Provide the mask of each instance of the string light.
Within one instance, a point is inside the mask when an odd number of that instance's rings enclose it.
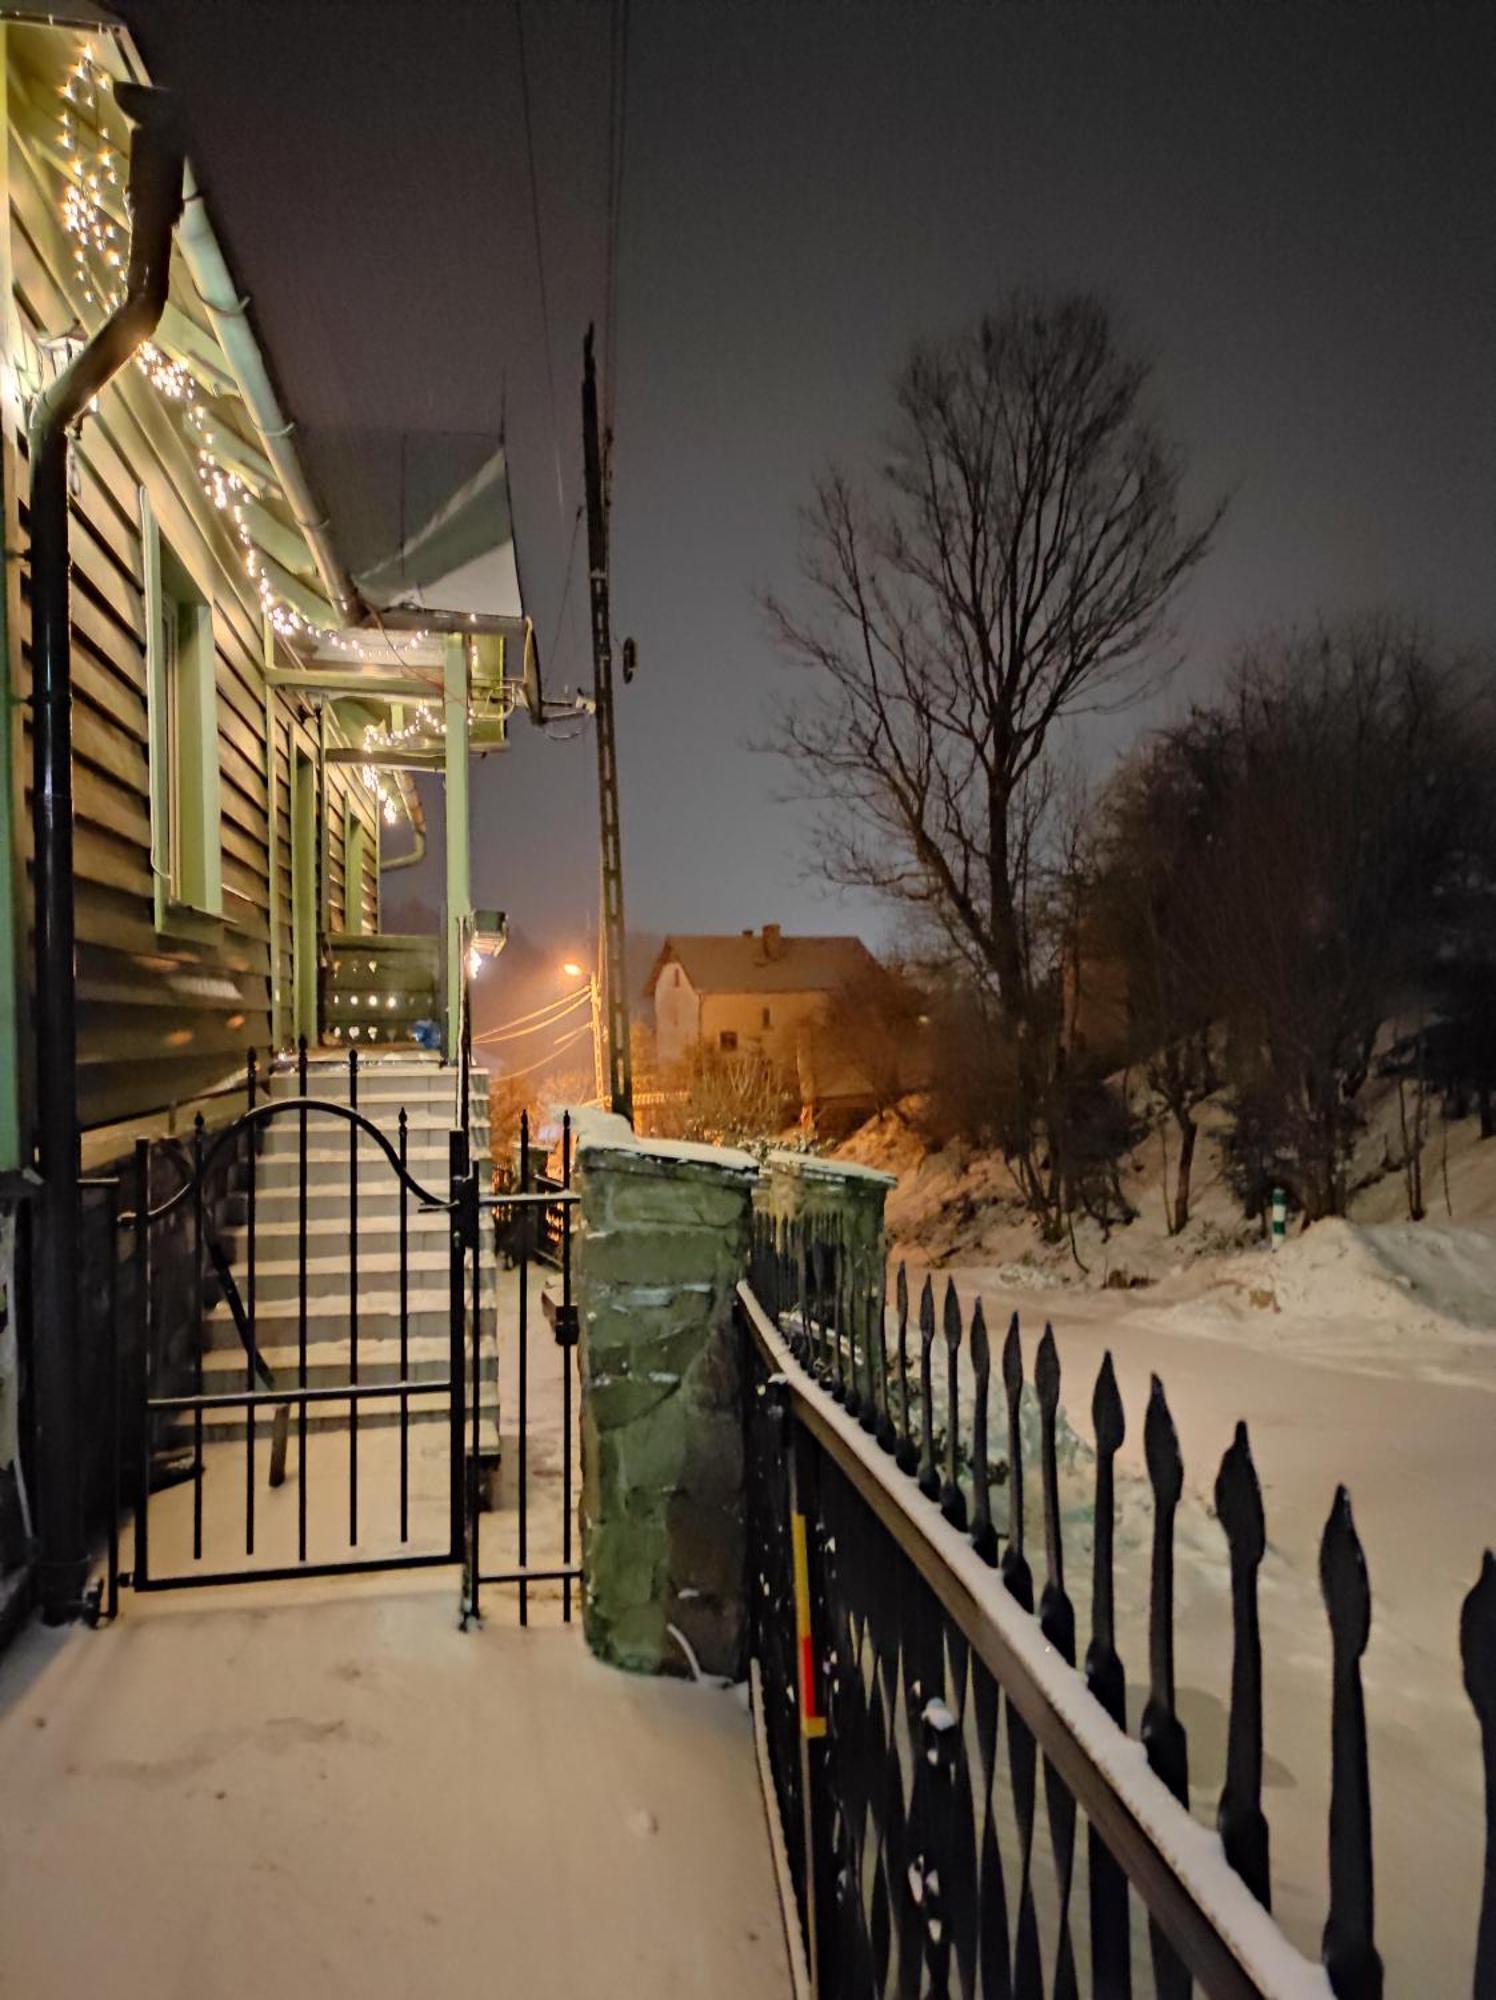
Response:
[[[122,302],[124,253],[120,230],[108,213],[108,193],[121,185],[116,151],[103,136],[98,119],[99,94],[112,89],[110,74],[99,67],[93,46],[87,43],[61,85],[60,146],[65,158],[61,215],[65,232],[71,240],[74,275],[83,301],[107,316]],[[194,467],[205,494],[226,521],[239,547],[243,567],[274,630],[282,636],[333,637],[326,627],[307,618],[275,590],[253,538],[245,502],[250,490],[243,477],[217,455],[209,409],[189,368],[149,340],[136,351],[135,363],[164,402],[178,407],[195,437]]]

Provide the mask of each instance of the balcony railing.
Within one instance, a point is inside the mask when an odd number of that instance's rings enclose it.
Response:
[[[322,995],[322,1039],[339,1044],[378,1047],[411,1043],[420,1022],[441,1023],[444,1009],[440,939],[434,935],[355,934],[331,933],[326,938]]]

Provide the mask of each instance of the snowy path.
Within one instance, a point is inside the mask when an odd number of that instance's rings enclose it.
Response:
[[[270,1586],[132,1606],[113,1632],[28,1630],[0,1667],[0,1994],[47,2000],[88,1992],[139,2000],[175,1993],[215,2000],[320,1994],[328,2000],[423,2000],[432,1993],[489,1992],[557,2000],[580,1994],[787,1997],[788,1975],[747,1716],[734,1695],[621,1675],[591,1661],[575,1631],[491,1625],[480,1634],[456,1631],[449,1584],[397,1593],[383,1586]]]
[[[1462,1354],[1458,1380],[1396,1379],[1383,1352],[1374,1368],[1331,1362],[1321,1338],[1312,1359],[1295,1354],[1292,1323],[1277,1321],[1270,1346],[1189,1330],[1184,1309],[1150,1304],[1145,1295],[1072,1289],[1014,1290],[990,1269],[951,1269],[965,1302],[979,1293],[997,1331],[1020,1309],[1029,1368],[1046,1313],[1052,1318],[1065,1373],[1062,1401],[1074,1428],[1089,1442],[1091,1387],[1104,1350],[1111,1348],[1130,1425],[1120,1464],[1136,1477],[1119,1492],[1119,1598],[1122,1651],[1134,1684],[1145,1681],[1148,1500],[1142,1477],[1142,1421],[1152,1372],[1163,1378],[1184,1450],[1189,1506],[1181,1511],[1178,1658],[1181,1712],[1190,1733],[1192,1800],[1198,1816],[1212,1821],[1223,1772],[1231,1639],[1223,1537],[1207,1510],[1216,1470],[1238,1417],[1247,1420],[1264,1493],[1270,1548],[1261,1579],[1265,1662],[1266,1808],[1272,1827],[1275,1910],[1304,1949],[1317,1952],[1325,1902],[1329,1719],[1328,1637],[1317,1582],[1318,1540],[1338,1480],[1349,1487],[1373,1585],[1373,1630],[1365,1665],[1374,1803],[1379,1935],[1391,1993],[1455,1994],[1468,1988],[1480,1884],[1483,1827],[1478,1732],[1459,1675],[1458,1614],[1485,1547],[1496,1540],[1496,1346],[1473,1346]],[[1068,1581],[1088,1632],[1089,1528],[1080,1521],[1066,1531]],[[1135,1730],[1145,1689],[1130,1690],[1129,1719]]]
[[[127,2000],[190,1992],[198,2000],[251,2000],[316,1993],[330,2000],[423,2000],[430,1994],[481,1990],[551,2000],[592,1993],[787,2000],[790,1982],[748,1716],[740,1695],[626,1676],[591,1661],[577,1624],[560,1624],[559,1584],[532,1587],[530,1631],[519,1632],[514,1587],[486,1591],[482,1631],[458,1632],[456,1569],[255,1585],[125,1601],[114,1630],[25,1631],[0,1665],[0,1996],[104,1993]],[[531,1272],[530,1561],[548,1566],[561,1549],[563,1357],[538,1309],[542,1273]],[[503,1465],[497,1511],[484,1517],[484,1569],[507,1567],[515,1554],[518,1409],[514,1279],[504,1275],[500,1335]],[[313,1558],[347,1552],[347,1434],[323,1433],[311,1440],[308,1496]],[[360,1440],[361,1541],[370,1554],[394,1548],[398,1432],[384,1428]],[[412,1429],[411,1540],[436,1547],[445,1533],[447,1460],[443,1425]],[[205,1491],[210,1556],[242,1553],[243,1445],[229,1442],[211,1451]],[[152,1503],[153,1555],[160,1570],[190,1567],[190,1487],[181,1486]],[[285,1487],[258,1497],[258,1555],[266,1563],[295,1555],[296,1448]]]

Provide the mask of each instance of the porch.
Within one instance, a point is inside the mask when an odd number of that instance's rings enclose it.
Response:
[[[14,1804],[0,1819],[0,1989],[38,1996],[98,1991],[126,2000],[187,1991],[204,2000],[312,1992],[368,2000],[487,1989],[539,1999],[590,1994],[786,1996],[791,1992],[748,1717],[739,1693],[622,1675],[591,1661],[575,1626],[518,1631],[507,1594],[493,1593],[482,1632],[457,1630],[450,1574],[420,1583],[267,1584],[138,1602],[108,1634],[31,1627],[0,1663],[0,1794]]]

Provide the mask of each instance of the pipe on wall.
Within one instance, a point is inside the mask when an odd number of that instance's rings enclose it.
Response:
[[[184,166],[183,139],[168,92],[121,82],[115,98],[135,128],[129,171],[130,248],[124,299],[75,359],[38,398],[29,425],[33,683],[32,687],[37,1161],[42,1182],[33,1274],[33,1368],[37,1425],[38,1586],[45,1620],[55,1625],[79,1613],[87,1559],[80,1400],[79,1264],[81,1231],[80,1153],[78,1116],[72,762],[68,430],[158,326],[169,288],[173,228],[181,212]]]

